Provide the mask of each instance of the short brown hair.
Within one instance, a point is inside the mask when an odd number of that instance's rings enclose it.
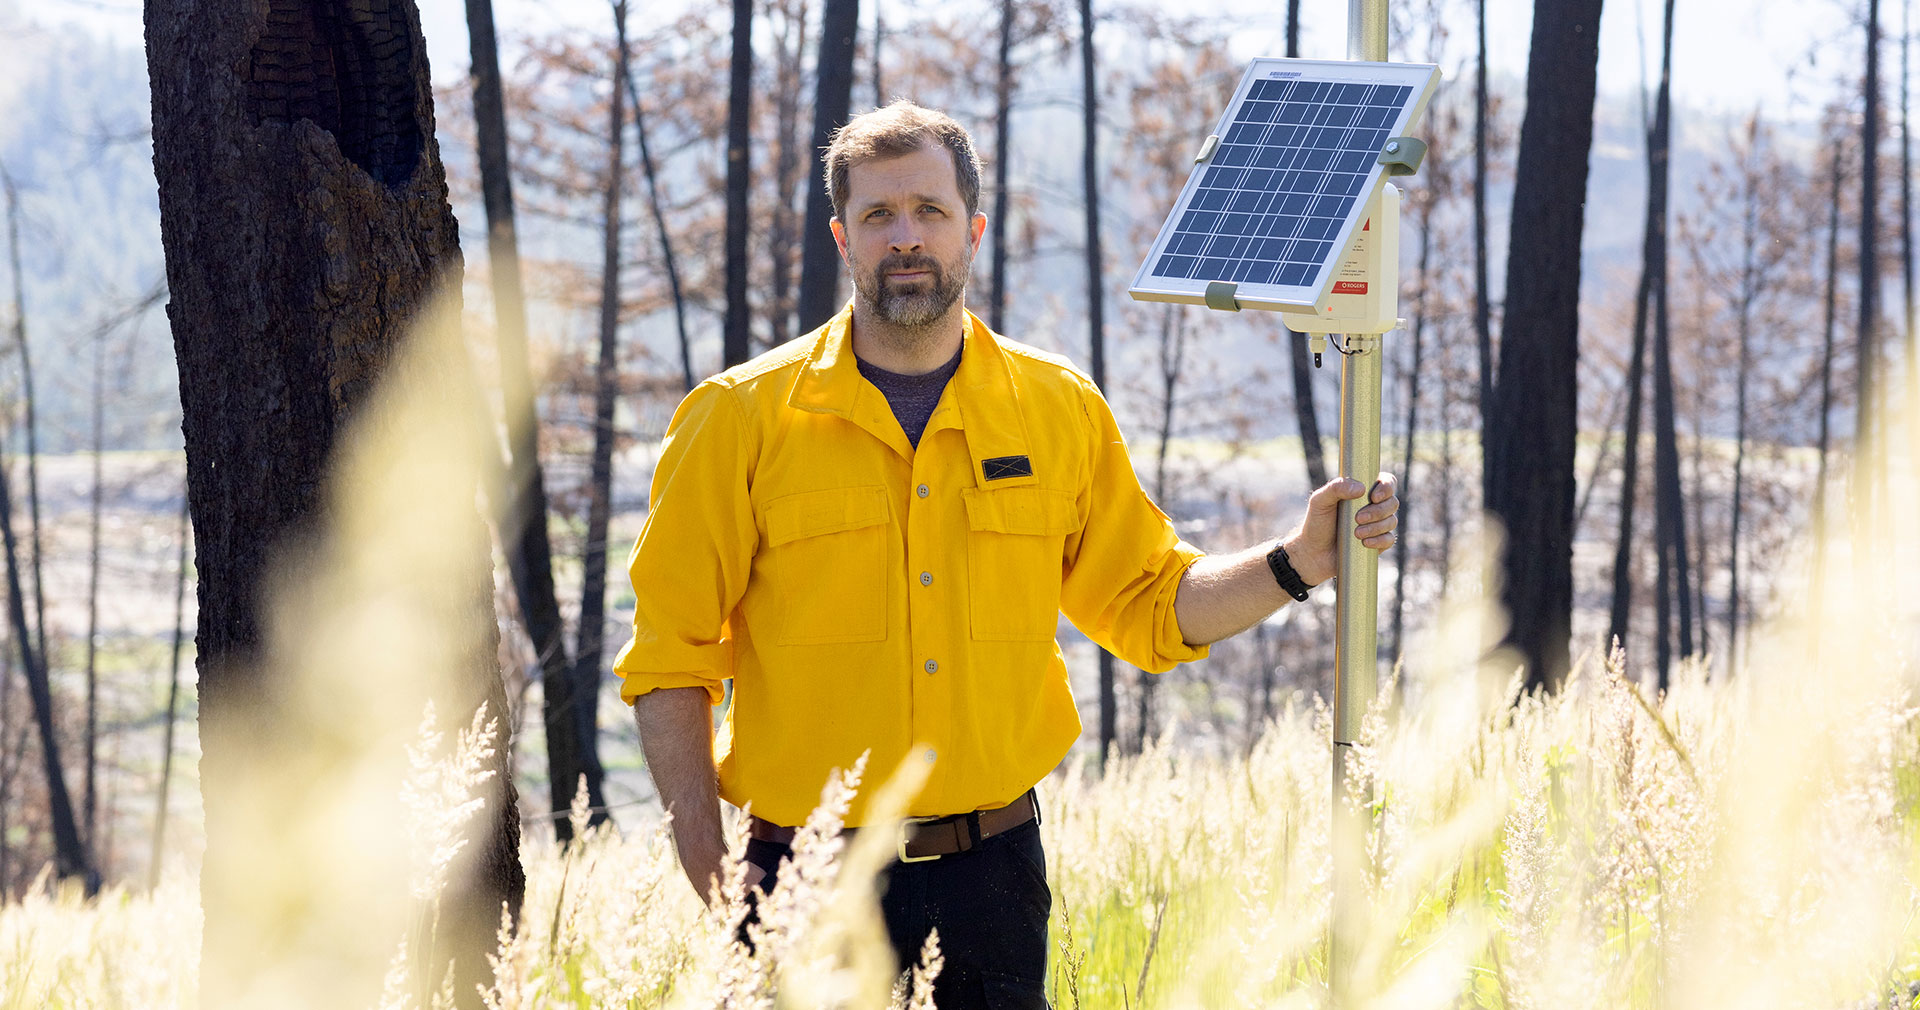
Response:
[[[853,163],[908,155],[932,142],[946,148],[954,161],[957,186],[969,217],[978,212],[981,166],[970,136],[959,123],[944,113],[928,109],[906,99],[899,99],[886,106],[859,115],[835,131],[825,153],[825,181],[836,218],[844,213],[848,192],[849,169]]]

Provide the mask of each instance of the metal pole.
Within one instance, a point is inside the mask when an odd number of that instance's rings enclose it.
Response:
[[[1362,718],[1376,691],[1378,554],[1361,546],[1351,534],[1354,513],[1368,500],[1363,496],[1340,507],[1336,620],[1336,656],[1332,759],[1332,839],[1333,873],[1328,965],[1331,1002],[1335,1010],[1349,1010],[1356,1005],[1355,966],[1368,921],[1368,863],[1366,839],[1373,815],[1370,786],[1348,799],[1347,763],[1353,743],[1360,738]],[[1349,335],[1342,359],[1342,400],[1340,430],[1341,474],[1370,487],[1379,470],[1383,335]],[[1349,0],[1348,59],[1383,62],[1387,59],[1387,0]]]

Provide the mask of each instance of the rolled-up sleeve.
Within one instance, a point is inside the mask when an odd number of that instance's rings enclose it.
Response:
[[[1180,539],[1170,519],[1153,503],[1142,488],[1107,402],[1090,388],[1082,396],[1090,431],[1090,475],[1078,498],[1082,528],[1066,542],[1061,602],[1062,611],[1084,634],[1125,661],[1150,672],[1165,672],[1177,664],[1206,657],[1207,647],[1187,645],[1178,626],[1174,603],[1184,571],[1205,553]]]
[[[629,574],[636,598],[632,638],[614,659],[614,672],[622,678],[621,698],[629,704],[639,696],[661,688],[704,687],[714,705],[723,697],[723,681],[732,676],[732,647],[728,621],[746,586],[758,537],[747,493],[752,451],[744,411],[731,388],[711,380],[695,388],[678,407],[667,432],[652,483],[650,512],[629,558]]]

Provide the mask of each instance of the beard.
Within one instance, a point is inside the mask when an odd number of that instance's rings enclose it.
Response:
[[[891,253],[880,260],[871,271],[854,264],[851,273],[857,293],[873,310],[878,319],[893,326],[910,329],[926,327],[941,319],[964,295],[970,260],[949,266],[926,254]],[[927,271],[928,279],[915,282],[906,291],[890,285],[886,273],[903,270]]]

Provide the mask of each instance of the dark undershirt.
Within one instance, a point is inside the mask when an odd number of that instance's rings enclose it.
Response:
[[[961,353],[958,349],[950,361],[931,372],[920,375],[906,375],[885,370],[857,358],[858,371],[883,394],[911,445],[917,449],[918,442],[937,405],[946,386],[956,372],[961,359]]]

